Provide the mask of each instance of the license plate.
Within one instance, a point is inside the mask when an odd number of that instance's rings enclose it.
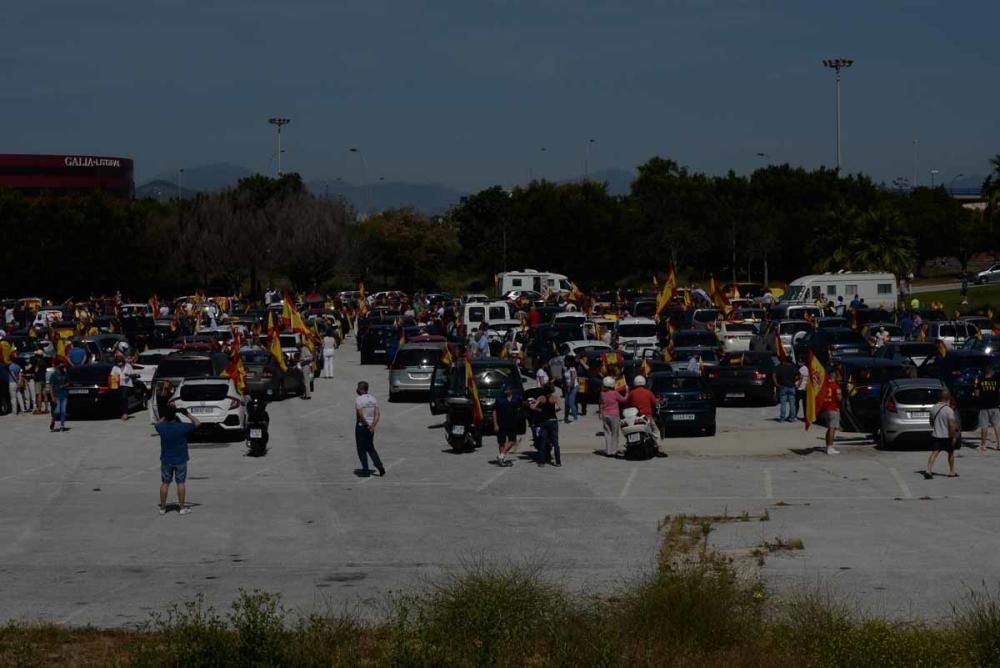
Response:
[[[915,412],[911,412],[907,414],[910,419],[929,419],[931,413],[923,411],[919,411]]]
[[[209,414],[213,412],[213,407],[193,407],[189,409],[192,414]]]
[[[727,398],[745,398],[745,393],[741,392],[733,392],[731,393],[726,393],[725,396]]]
[[[636,443],[641,441],[641,434],[637,433],[627,435],[626,439],[628,443]]]
[[[82,395],[89,394],[91,390],[85,389],[71,389],[68,394],[78,395]]]
[[[374,354],[385,354],[386,352],[386,350],[382,349],[377,349],[379,350],[374,350]]]
[[[429,373],[411,373],[409,375],[410,379],[415,380],[427,380],[431,377]]]
[[[462,425],[456,425],[452,427],[451,433],[455,435],[464,435],[465,431],[465,427]]]
[[[674,414],[672,419],[675,421],[691,421],[695,420],[696,415],[692,414]]]
[[[250,429],[250,438],[262,438],[262,430],[260,429]]]

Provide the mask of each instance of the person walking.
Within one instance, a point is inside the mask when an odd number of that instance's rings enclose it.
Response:
[[[160,515],[166,514],[166,502],[171,482],[175,482],[179,509],[179,514],[184,515],[191,513],[191,508],[186,505],[186,480],[189,460],[188,437],[201,423],[184,408],[178,409],[168,403],[155,427],[160,439],[161,484],[159,490],[159,501],[158,510]],[[190,422],[182,422],[177,415],[184,415]]]
[[[334,357],[337,346],[337,340],[332,334],[328,333],[322,339],[323,370],[322,377],[326,379],[332,379],[334,376]]]
[[[559,422],[557,414],[559,409],[559,399],[552,384],[548,384],[543,387],[541,396],[538,397],[533,407],[539,414],[539,439],[540,443],[538,463],[540,467],[548,463],[561,468],[561,460],[559,440]]]
[[[621,406],[627,399],[621,391],[615,389],[615,380],[609,375],[602,380],[603,387],[599,399],[599,414],[602,421],[606,448],[604,453],[609,457],[614,457],[618,452],[618,446],[620,427]]]
[[[30,409],[26,393],[23,388],[24,386],[24,375],[20,366],[16,361],[12,360],[9,364],[7,369],[9,380],[9,386],[13,404],[16,410],[16,414],[19,415],[23,412],[27,413]]]
[[[504,467],[513,465],[512,461],[506,459],[507,454],[514,448],[517,440],[517,428],[521,413],[522,402],[520,397],[514,395],[512,386],[507,382],[503,388],[503,395],[497,399],[494,405],[493,420],[493,428],[498,440],[498,456],[496,462],[498,466]]]
[[[961,281],[961,287],[960,292],[962,301],[961,302],[962,305],[967,305],[968,301],[967,296],[969,285],[968,273],[963,271]]]
[[[992,364],[988,364],[985,369],[984,376],[978,383],[975,391],[978,402],[978,419],[981,444],[979,450],[984,453],[987,449],[989,430],[992,426],[997,442],[997,449],[1000,450],[1000,380],[996,376]]]
[[[803,419],[805,415],[805,407],[806,397],[809,375],[809,371],[804,361],[799,363],[798,372],[798,379],[796,382],[796,401],[794,418],[797,418],[801,406]]]
[[[930,420],[932,427],[932,450],[929,456],[926,470],[924,474],[925,479],[929,480],[933,479],[933,466],[941,451],[946,451],[949,468],[948,477],[958,477],[955,468],[955,458],[954,451],[960,438],[957,419],[954,411],[950,405],[951,396],[949,390],[946,388],[941,391],[940,399],[932,408],[930,412]]]
[[[840,385],[839,372],[834,372],[827,375],[821,390],[821,403],[820,408],[826,427],[826,454],[831,455],[841,454],[833,446],[836,432],[840,427],[840,406],[842,399],[842,393]]]
[[[28,367],[31,383],[31,389],[34,396],[35,407],[34,414],[38,415],[48,413],[47,402],[47,393],[45,384],[47,363],[40,350],[36,350],[30,359]]]
[[[577,420],[578,418],[577,397],[579,389],[578,384],[578,374],[574,355],[567,355],[564,360],[563,381],[563,390],[565,398],[565,413],[564,418],[566,423]]]
[[[63,432],[67,431],[65,424],[69,391],[68,390],[69,381],[64,362],[60,360],[56,362],[49,386],[49,391],[51,400],[50,431],[56,431],[55,424],[58,419],[60,425],[58,431]]]
[[[796,413],[795,401],[797,385],[800,379],[800,372],[787,356],[775,369],[772,375],[774,385],[777,389],[779,404],[779,422],[794,422]]]
[[[313,375],[313,355],[310,349],[304,345],[299,347],[299,366],[303,375],[303,388],[302,399],[307,400],[311,399],[310,392],[312,391]]]
[[[369,393],[369,386],[367,382],[362,381],[357,384],[355,404],[355,411],[356,423],[355,432],[357,453],[361,462],[361,475],[366,477],[371,475],[368,461],[369,455],[381,478],[387,474],[374,445],[374,434],[380,418],[380,412],[376,398]]]
[[[116,364],[111,371],[111,376],[114,383],[117,383],[121,414],[121,419],[126,422],[129,418],[128,407],[128,399],[134,385],[134,380],[137,374],[127,358],[122,354],[117,357]]]

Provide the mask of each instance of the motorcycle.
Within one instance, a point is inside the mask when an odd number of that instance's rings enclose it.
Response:
[[[269,416],[266,410],[266,401],[260,396],[251,396],[247,403],[247,420],[246,427],[248,456],[258,457],[266,455],[269,436],[268,432],[269,422]]]
[[[621,431],[625,440],[625,458],[631,460],[646,460],[660,455],[659,442],[653,421],[640,413],[637,408],[627,408],[622,411],[621,424]]]

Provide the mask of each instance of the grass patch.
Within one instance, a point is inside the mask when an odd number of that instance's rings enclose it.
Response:
[[[943,304],[943,312],[951,316],[957,308],[962,315],[985,315],[988,308],[996,314],[1000,314],[1000,285],[992,284],[977,286],[970,283],[967,295],[969,304],[961,305],[960,289],[917,293],[912,296],[919,299],[922,307],[934,301]]]

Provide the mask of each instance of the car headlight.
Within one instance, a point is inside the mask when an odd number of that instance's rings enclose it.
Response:
[[[489,407],[494,405],[497,399],[493,398],[485,398],[481,400],[481,403],[485,406]]]

